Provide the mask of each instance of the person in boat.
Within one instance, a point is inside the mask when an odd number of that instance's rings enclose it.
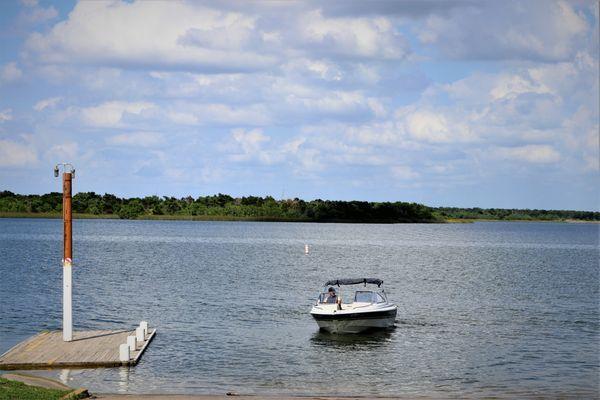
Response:
[[[336,293],[335,289],[333,287],[329,287],[328,292],[328,294],[325,300],[325,303],[332,304],[336,304],[338,299]]]

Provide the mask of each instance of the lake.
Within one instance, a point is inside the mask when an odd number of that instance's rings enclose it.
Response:
[[[143,319],[159,331],[137,367],[129,368],[48,371],[43,374],[98,392],[161,393],[223,393],[228,391],[262,394],[492,396],[532,397],[537,395],[595,397],[600,396],[599,251],[599,224],[492,222],[465,224],[399,224],[395,225],[235,222],[74,220],[74,329],[131,329]],[[62,269],[62,220],[25,219],[0,219],[0,353],[41,329],[61,329]],[[366,276],[382,278],[389,298],[399,306],[396,330],[368,335],[339,336],[320,333],[308,312],[324,282],[330,278]],[[310,254],[304,254],[304,244],[310,245]]]

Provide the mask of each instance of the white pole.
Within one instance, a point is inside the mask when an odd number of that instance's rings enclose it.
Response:
[[[72,265],[70,261],[65,260],[63,263],[63,341],[72,341]]]
[[[127,339],[127,343],[132,351],[138,350],[137,349],[136,336],[128,336]]]
[[[141,321],[140,324],[141,329],[142,327],[144,334],[144,338],[148,333],[148,325],[147,321]]]
[[[120,344],[119,349],[119,360],[122,362],[128,362],[130,359],[130,349],[129,345],[126,343],[124,344]]]
[[[142,343],[145,341],[144,332],[143,328],[139,327],[137,327],[135,333],[136,331],[136,338],[137,342]]]

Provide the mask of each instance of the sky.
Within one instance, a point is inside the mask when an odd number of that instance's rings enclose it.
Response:
[[[0,2],[0,189],[27,194],[62,190],[52,171],[57,162],[71,162],[77,170],[73,191],[92,191],[130,197],[151,195],[184,197],[226,193],[235,196],[256,195],[286,198],[417,202],[437,206],[600,210],[599,101],[599,13],[597,1],[336,1],[81,1],[7,0]]]

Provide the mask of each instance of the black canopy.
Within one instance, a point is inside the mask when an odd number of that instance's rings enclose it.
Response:
[[[376,284],[379,288],[383,284],[383,280],[375,278],[348,278],[346,279],[338,279],[330,280],[325,283],[325,286],[336,286],[345,285],[366,284]]]

